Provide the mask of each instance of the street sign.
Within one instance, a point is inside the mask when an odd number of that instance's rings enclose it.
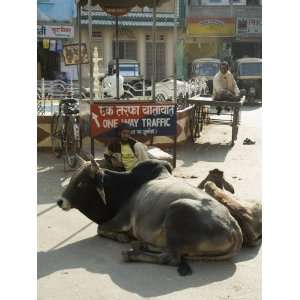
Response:
[[[145,102],[139,103],[138,102],[132,103],[115,103],[103,104],[97,103],[91,104],[91,137],[115,137],[116,133],[115,128],[117,128],[120,123],[127,123],[131,126],[131,135],[141,135],[148,136],[146,135],[159,136],[176,136],[176,107],[174,103],[169,104],[163,103],[149,103]]]

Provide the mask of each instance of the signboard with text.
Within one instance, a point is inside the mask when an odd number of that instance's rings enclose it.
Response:
[[[234,18],[209,17],[189,17],[188,22],[187,31],[188,35],[195,36],[207,37],[228,36],[234,36],[235,32],[235,22]]]
[[[91,113],[91,136],[94,137],[100,136],[109,138],[114,137],[116,133],[115,128],[117,128],[120,123],[127,123],[131,126],[131,135],[141,135],[148,136],[146,135],[161,136],[176,136],[176,107],[174,103],[151,103],[143,102],[117,103],[104,103],[103,104],[97,103],[90,105]]]
[[[58,39],[56,38],[69,39],[73,39],[74,37],[74,27],[70,25],[37,25],[37,37],[40,38],[51,38]]]
[[[237,35],[242,35],[261,34],[262,30],[262,22],[261,18],[254,18],[241,17],[237,18],[236,26],[237,28],[236,29]]]

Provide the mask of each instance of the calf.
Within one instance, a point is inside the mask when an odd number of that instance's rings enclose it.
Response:
[[[231,194],[217,187],[215,183],[211,181],[207,181],[204,185],[205,191],[215,199],[221,203],[228,208],[231,214],[237,221],[241,228],[243,235],[243,245],[248,246],[254,246],[258,245],[261,241],[262,235],[262,209],[261,204],[256,201],[242,201],[237,199]]]

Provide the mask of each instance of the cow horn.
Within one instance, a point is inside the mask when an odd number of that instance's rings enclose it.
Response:
[[[91,167],[91,171],[94,176],[95,174],[99,173],[103,174],[103,171],[95,160],[93,156],[91,155],[90,154]]]
[[[80,155],[76,154],[76,157],[79,164],[79,166],[82,166],[85,162],[86,164],[86,160],[84,160]]]
[[[104,190],[97,187],[96,188],[96,189],[103,202],[106,207],[107,205],[106,198]]]

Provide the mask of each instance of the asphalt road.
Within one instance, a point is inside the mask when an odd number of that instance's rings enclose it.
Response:
[[[101,238],[96,235],[96,225],[75,210],[64,212],[55,205],[55,201],[67,183],[72,172],[64,172],[62,161],[53,157],[50,153],[38,153],[38,251],[37,255],[38,267],[38,299],[43,300],[99,300],[103,299],[114,300],[130,300],[147,298],[152,299],[158,299],[249,300],[256,300],[261,299],[261,247],[249,249],[242,249],[239,255],[232,260],[221,262],[190,262],[193,272],[192,276],[180,277],[174,267],[137,263],[123,263],[121,257],[121,251],[130,246]],[[207,175],[209,170],[216,167],[223,170],[228,181],[232,183],[238,197],[260,199],[261,195],[261,108],[244,108],[242,115],[242,123],[239,131],[238,140],[233,148],[229,147],[231,132],[229,126],[208,126],[205,130],[202,137],[194,144],[189,144],[179,147],[177,154],[177,167],[174,175],[185,177],[195,186]],[[242,145],[243,140],[247,137],[256,141],[256,145]],[[191,175],[197,177],[190,179]]]

